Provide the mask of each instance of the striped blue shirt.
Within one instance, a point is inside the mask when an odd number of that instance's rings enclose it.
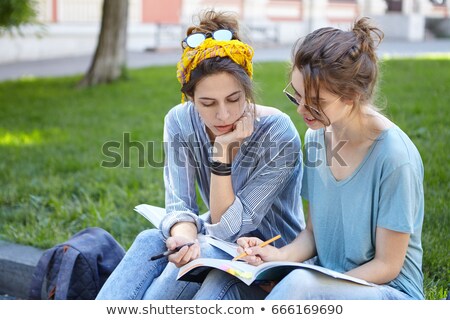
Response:
[[[196,182],[198,187],[198,191],[204,203],[209,207],[211,170],[209,166],[212,146],[204,124],[191,101],[174,107],[165,118],[164,139],[166,161],[164,171],[166,210],[167,214],[161,223],[160,228],[165,236],[169,236],[171,227],[178,222],[192,222],[196,224],[199,233],[210,234],[225,240],[233,241],[242,236],[256,236],[264,240],[281,234],[282,238],[273,243],[279,247],[292,241],[305,226],[301,197],[302,159],[300,138],[295,127],[289,117],[281,112],[263,117],[255,121],[254,133],[244,140],[232,163],[232,184],[235,196],[235,200],[222,216],[219,223],[213,224],[208,213],[199,218]]]

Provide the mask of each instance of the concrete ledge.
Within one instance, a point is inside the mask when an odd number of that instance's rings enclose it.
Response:
[[[0,294],[4,294],[21,299],[27,299],[31,280],[32,274],[44,250],[39,249],[29,246],[20,245],[3,241],[0,241]]]

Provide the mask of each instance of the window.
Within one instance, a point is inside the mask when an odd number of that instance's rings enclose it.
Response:
[[[402,10],[402,0],[387,0],[387,11],[390,12],[401,12]]]

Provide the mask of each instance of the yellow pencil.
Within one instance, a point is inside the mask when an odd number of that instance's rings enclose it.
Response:
[[[281,238],[281,235],[278,235],[266,241],[259,244],[259,248],[260,246],[261,248],[267,245],[280,238]],[[232,259],[232,261],[235,261],[244,257],[248,255],[245,251],[244,252]]]

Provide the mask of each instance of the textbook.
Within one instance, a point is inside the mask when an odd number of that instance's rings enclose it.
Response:
[[[164,208],[154,206],[146,204],[140,204],[135,207],[134,210],[140,214],[148,220],[157,228],[159,228],[161,222],[166,212]]]
[[[134,207],[134,211],[138,212],[140,214],[153,224],[158,229],[162,220],[166,214],[166,212],[165,208],[163,208],[147,204],[140,204]],[[205,219],[206,215],[203,214],[199,215],[200,220],[201,219]]]
[[[202,282],[210,270],[214,268],[226,272],[235,276],[248,285],[260,281],[276,281],[280,280],[290,272],[295,269],[302,268],[312,269],[332,277],[345,280],[350,281],[364,285],[373,286],[372,284],[360,279],[349,276],[335,271],[311,264],[285,261],[266,262],[258,266],[253,266],[241,261],[236,261],[208,258],[200,258],[192,261],[180,268],[177,279],[183,281]],[[146,204],[140,204],[133,209],[139,213],[152,223],[157,229],[160,223],[166,212],[164,208],[162,208]],[[206,241],[212,245],[226,252],[233,257],[237,255],[237,244],[225,241],[210,235],[205,235]]]
[[[140,204],[133,209],[140,214],[148,220],[157,228],[159,228],[161,222],[166,213],[164,208],[154,206],[146,204]],[[238,244],[228,242],[211,235],[204,235],[208,243],[226,252],[231,256],[237,255],[237,250]]]
[[[242,261],[234,261],[221,259],[205,258],[199,258],[188,263],[180,268],[177,279],[182,281],[203,282],[209,271],[216,269],[226,272],[238,278],[247,285],[254,283],[270,281],[279,281],[290,272],[295,269],[303,268],[317,271],[334,278],[353,282],[359,284],[369,286],[375,285],[364,280],[353,277],[325,268],[316,265],[296,262],[282,261],[265,262],[257,266],[254,266]]]

